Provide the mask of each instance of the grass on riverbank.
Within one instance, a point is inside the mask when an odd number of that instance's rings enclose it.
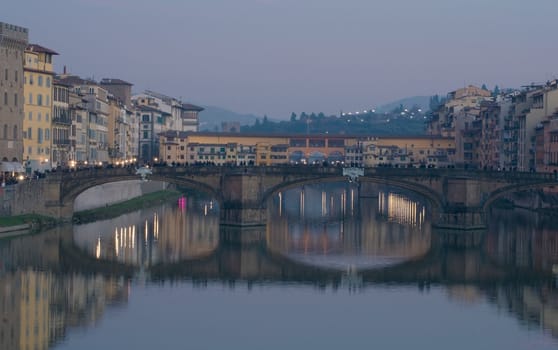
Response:
[[[56,219],[49,217],[37,214],[25,214],[23,215],[12,216],[4,217],[0,217],[0,227],[7,227],[21,225],[26,224],[30,224],[33,226],[47,226],[56,224]]]
[[[164,190],[151,193],[131,199],[127,201],[99,208],[88,210],[86,210],[74,213],[73,220],[76,223],[85,223],[105,219],[113,218],[129,212],[163,203],[174,199],[178,199],[182,194],[181,192],[174,190]]]

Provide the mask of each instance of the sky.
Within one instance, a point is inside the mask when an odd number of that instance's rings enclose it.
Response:
[[[30,41],[53,49],[61,54],[55,58],[55,68],[60,73],[65,65],[69,73],[99,79],[107,77],[123,79],[133,83],[135,92],[149,89],[179,98],[190,103],[223,107],[237,112],[267,115],[272,118],[289,118],[291,112],[322,112],[329,114],[371,108],[405,97],[443,94],[469,84],[516,88],[534,82],[544,82],[558,77],[558,43],[555,17],[558,12],[558,0],[196,0],[5,0],[0,13],[0,20],[29,28]]]

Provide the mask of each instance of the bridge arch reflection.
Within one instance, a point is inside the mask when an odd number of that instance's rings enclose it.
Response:
[[[265,246],[273,255],[280,255],[293,261],[319,268],[345,270],[354,268],[363,269],[372,269],[390,266],[426,255],[431,247],[431,232],[424,205],[417,201],[403,195],[384,191],[378,193],[375,198],[358,198],[358,188],[342,184],[321,184],[277,193],[269,205],[270,221],[267,227]]]
[[[194,201],[182,196],[177,203],[169,204],[153,209],[147,209],[123,215],[115,219],[99,221],[93,223],[74,226],[74,244],[96,259],[110,261],[140,267],[148,267],[158,264],[167,264],[190,259],[198,258],[211,254],[217,247],[219,243],[219,216],[218,207],[213,200]]]

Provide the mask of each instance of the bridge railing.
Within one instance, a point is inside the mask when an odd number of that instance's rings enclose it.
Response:
[[[301,175],[342,175],[342,168],[332,167],[324,167],[280,166],[194,166],[190,167],[157,167],[153,169],[154,174],[163,175],[192,175],[215,174],[224,174],[233,175],[237,174],[262,175],[282,175],[286,174]]]
[[[557,175],[553,173],[520,172],[516,171],[493,171],[471,170],[444,168],[398,168],[379,167],[375,168],[365,168],[365,176],[392,176],[409,177],[414,176],[437,177],[441,176],[456,177],[499,179],[512,182],[520,182],[545,181],[558,181]]]
[[[233,174],[270,175],[335,175],[342,176],[343,167],[329,166],[308,166],[292,165],[264,166],[235,166],[196,165],[183,167],[153,167],[153,175],[166,176],[176,176],[222,174],[235,175]],[[553,173],[544,173],[509,171],[493,171],[435,168],[398,168],[377,167],[364,169],[364,176],[411,177],[415,176],[424,177],[461,177],[485,179],[497,179],[510,182],[535,182],[546,181],[551,182],[558,181],[557,175]],[[85,179],[97,177],[126,176],[136,176],[136,169],[132,167],[124,168],[94,168],[76,171],[50,173],[47,177],[61,180],[68,179]]]

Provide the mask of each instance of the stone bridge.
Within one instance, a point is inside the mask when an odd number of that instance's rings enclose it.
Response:
[[[439,227],[465,229],[477,229],[485,227],[485,214],[490,205],[498,198],[513,192],[558,185],[555,174],[539,173],[473,171],[452,169],[382,168],[366,168],[355,185],[364,192],[369,184],[393,186],[414,192],[422,196],[429,202],[432,213],[432,222]],[[188,167],[155,167],[148,179],[163,181],[180,187],[202,191],[219,201],[221,212],[221,223],[225,224],[245,226],[266,224],[266,202],[273,194],[289,188],[311,184],[343,181],[349,183],[343,175],[343,168],[333,167],[291,166],[253,167],[192,166]],[[30,181],[17,185],[12,215],[33,212],[70,220],[73,214],[74,198],[87,189],[101,184],[139,178],[132,167],[111,169],[94,169],[63,173],[52,173],[45,179]]]

